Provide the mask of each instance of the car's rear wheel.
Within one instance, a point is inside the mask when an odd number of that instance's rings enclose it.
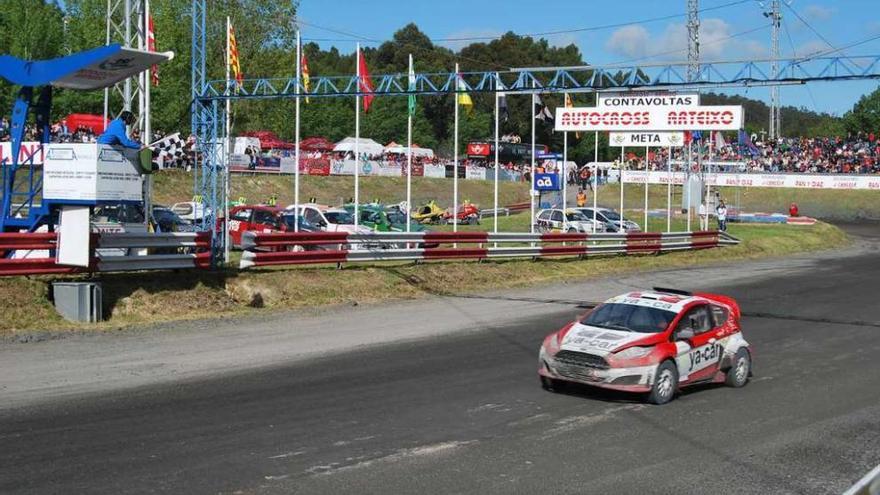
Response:
[[[738,350],[733,359],[733,363],[730,369],[727,371],[725,383],[729,386],[737,388],[744,386],[748,382],[751,371],[751,366],[750,355],[746,349],[742,348]]]
[[[648,398],[649,402],[654,404],[661,405],[667,403],[672,400],[677,389],[678,379],[678,372],[672,361],[665,361],[658,366],[651,391]]]

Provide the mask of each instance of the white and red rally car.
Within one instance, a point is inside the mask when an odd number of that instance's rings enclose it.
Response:
[[[702,383],[726,383],[734,388],[745,385],[751,375],[751,349],[740,331],[740,307],[731,297],[702,293],[694,294],[680,290],[656,288],[652,291],[633,292],[615,297],[597,306],[578,321],[573,322],[546,337],[539,352],[539,373],[543,388],[550,390],[559,389],[567,382],[575,382],[603,388],[632,392],[649,393],[649,401],[658,405],[670,401],[679,387]]]

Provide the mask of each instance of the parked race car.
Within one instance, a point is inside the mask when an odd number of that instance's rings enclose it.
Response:
[[[188,202],[181,202],[173,204],[170,209],[182,219],[195,224],[202,221],[206,215],[210,215],[212,210],[202,203],[193,201]]]
[[[539,351],[538,371],[542,386],[548,390],[560,390],[568,381],[619,391],[647,393],[649,402],[663,404],[672,400],[678,388],[703,383],[725,383],[733,387],[743,387],[752,375],[752,351],[740,328],[740,308],[733,298],[721,295],[656,288],[652,291],[632,292],[615,297],[599,305],[586,315],[546,337]]]
[[[600,232],[606,232],[606,226],[598,220],[595,224],[595,231],[593,219],[587,217],[575,209],[545,209],[537,213],[535,220],[539,231],[548,232],[585,233]]]
[[[310,223],[301,216],[297,219],[292,212],[275,207],[262,205],[242,205],[230,209],[229,232],[230,240],[232,247],[240,247],[242,242],[242,235],[248,231],[265,233],[278,232],[292,232],[296,230],[296,220],[299,224],[298,230],[302,232],[316,232],[321,231],[318,227]],[[222,226],[222,218],[218,223]]]
[[[579,207],[575,209],[591,220],[595,217],[597,221],[603,224],[607,232],[641,232],[640,226],[637,223],[622,217],[618,212],[612,209],[599,207],[594,210],[590,207]]]
[[[469,224],[474,225],[479,224],[480,218],[480,211],[478,206],[468,201],[466,201],[459,206],[457,213],[458,223],[461,224]],[[447,208],[444,213],[442,219],[444,223],[452,224],[454,213],[452,208]]]
[[[372,229],[377,232],[406,232],[406,214],[396,206],[387,207],[376,204],[359,205],[358,211],[359,217],[359,224]],[[410,222],[410,232],[422,232],[427,230],[423,225],[416,222]],[[354,208],[353,204],[346,204],[345,210],[353,214]]]
[[[433,200],[417,209],[412,211],[411,216],[412,220],[424,224],[436,224],[442,222],[446,210],[436,204]]]

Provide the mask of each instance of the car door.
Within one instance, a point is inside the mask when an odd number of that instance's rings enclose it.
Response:
[[[320,212],[312,208],[304,208],[302,213],[305,220],[309,223],[313,225],[322,230],[327,230],[327,224],[324,220]]]
[[[252,212],[252,208],[242,208],[240,209],[234,210],[230,213],[229,230],[229,234],[232,245],[240,245],[242,233],[249,229]]]
[[[548,229],[549,230],[551,226],[550,219],[551,211],[542,211],[538,216],[536,223],[540,227],[544,229]]]
[[[718,340],[718,327],[715,323],[709,304],[698,304],[685,312],[677,324],[672,336],[675,340],[677,351],[676,362],[678,369],[680,382],[692,383],[712,378],[717,370],[723,353],[723,346]]]
[[[551,226],[553,230],[561,230],[565,228],[565,223],[563,215],[561,211],[553,210],[551,216]]]

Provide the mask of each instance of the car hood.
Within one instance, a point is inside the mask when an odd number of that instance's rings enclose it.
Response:
[[[340,232],[344,232],[354,234],[368,234],[374,231],[370,228],[366,227],[362,225],[357,226],[348,224],[334,224],[329,227],[327,231]]]
[[[585,325],[578,322],[567,332],[561,344],[560,349],[580,352],[584,352],[601,356],[605,356],[636,343],[654,344],[658,334],[650,334],[613,330]]]

